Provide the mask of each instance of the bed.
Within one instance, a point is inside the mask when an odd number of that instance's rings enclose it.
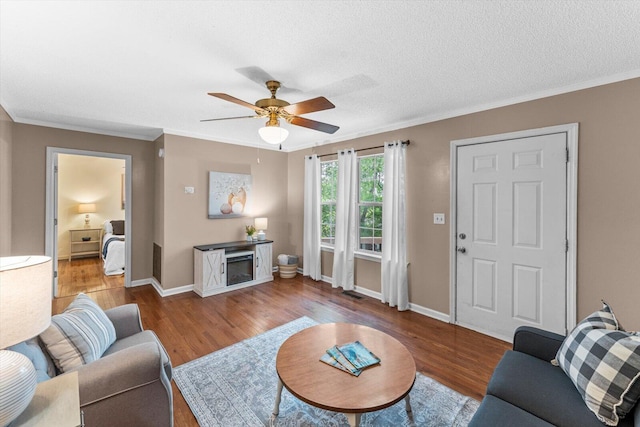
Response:
[[[102,254],[104,274],[108,276],[119,275],[124,274],[125,270],[125,245],[124,224],[124,220],[110,220],[103,223]]]

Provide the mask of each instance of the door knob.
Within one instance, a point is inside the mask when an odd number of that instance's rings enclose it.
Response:
[[[458,247],[457,250],[459,252],[462,254],[466,253],[466,248],[464,247]]]

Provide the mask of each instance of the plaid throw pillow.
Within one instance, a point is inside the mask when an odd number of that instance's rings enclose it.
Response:
[[[615,426],[634,407],[640,396],[640,334],[625,332],[619,325],[610,307],[603,301],[603,309],[594,313],[579,323],[564,341],[552,363],[556,362],[570,378],[582,396],[586,404],[599,420],[608,425]]]

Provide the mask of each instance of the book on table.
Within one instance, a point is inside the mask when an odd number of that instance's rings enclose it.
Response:
[[[362,344],[358,341],[354,341],[340,346],[336,345],[327,350],[326,354],[330,356],[323,355],[320,360],[328,364],[357,376],[366,368],[380,363],[380,359]]]

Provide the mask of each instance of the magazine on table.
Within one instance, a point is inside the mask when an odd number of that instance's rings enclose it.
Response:
[[[326,354],[321,357],[321,361],[356,376],[360,374],[364,368],[381,363],[380,359],[362,344],[358,341],[354,341],[340,346],[337,345],[330,348],[326,351]]]
[[[335,358],[327,351],[321,356],[320,361],[321,361],[329,365],[344,371],[355,376],[359,376],[362,371],[352,367],[353,370],[351,370],[344,365]]]

